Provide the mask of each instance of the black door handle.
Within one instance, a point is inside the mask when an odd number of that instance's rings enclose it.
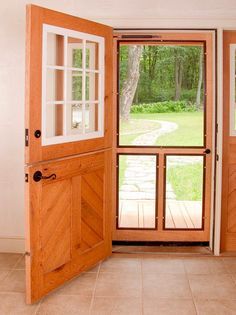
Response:
[[[56,174],[52,174],[48,176],[43,176],[41,171],[36,171],[33,176],[34,181],[37,182],[38,182],[42,179],[56,179]]]
[[[210,154],[211,152],[211,150],[209,149],[207,149],[203,152],[206,154]]]

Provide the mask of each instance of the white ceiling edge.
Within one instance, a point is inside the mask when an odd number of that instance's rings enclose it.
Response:
[[[82,17],[88,19],[104,24],[108,25],[114,28],[194,28],[198,29],[211,28],[236,28],[236,19],[218,19],[190,18],[186,18],[182,19],[176,18],[134,18],[107,18],[101,17],[103,18],[93,17]]]

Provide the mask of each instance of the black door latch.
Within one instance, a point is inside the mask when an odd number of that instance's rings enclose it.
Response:
[[[37,182],[38,182],[42,179],[54,179],[52,180],[56,179],[56,174],[52,174],[48,176],[43,176],[41,171],[36,171],[33,176],[34,181]]]

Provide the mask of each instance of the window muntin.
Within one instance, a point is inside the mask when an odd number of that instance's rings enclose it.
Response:
[[[42,145],[48,145],[90,139],[104,136],[104,119],[103,115],[104,111],[104,38],[85,33],[78,32],[71,30],[43,24],[43,47],[42,72]]]

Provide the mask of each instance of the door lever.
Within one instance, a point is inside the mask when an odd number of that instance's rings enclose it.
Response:
[[[203,152],[206,154],[210,154],[211,152],[211,150],[209,149],[207,149]]]
[[[43,176],[41,171],[36,171],[33,176],[34,181],[37,182],[38,182],[42,179],[52,179],[52,180],[56,179],[56,174],[54,173],[48,176]]]

